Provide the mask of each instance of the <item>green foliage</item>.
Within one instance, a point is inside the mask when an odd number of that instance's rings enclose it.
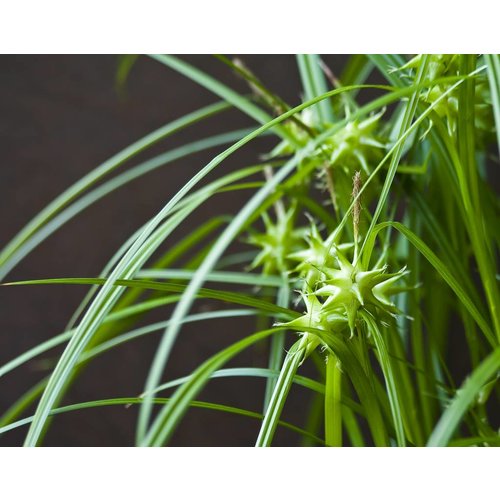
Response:
[[[317,55],[298,55],[297,62],[305,102],[292,108],[268,88],[240,61],[217,55],[217,61],[247,81],[251,95],[243,95],[175,56],[155,55],[152,59],[197,83],[224,100],[173,121],[125,149],[79,180],[32,219],[0,254],[0,276],[4,277],[36,246],[88,206],[127,183],[190,154],[222,144],[230,145],[195,173],[151,220],[147,221],[117,251],[99,277],[31,280],[9,284],[18,286],[87,285],[91,290],[70,320],[65,331],[24,352],[0,367],[0,378],[57,346],[65,346],[55,367],[9,409],[0,420],[0,433],[29,424],[25,446],[40,445],[52,415],[94,407],[124,404],[139,404],[136,438],[137,446],[162,446],[167,444],[191,406],[262,420],[256,446],[271,446],[276,432],[283,426],[303,437],[308,444],[334,446],[494,446],[500,443],[497,429],[500,357],[500,292],[498,287],[499,201],[491,186],[490,152],[500,150],[500,56],[454,55],[393,55],[353,56],[338,80]],[[155,332],[162,333],[141,397],[109,399],[62,406],[65,393],[92,359],[124,343]],[[235,340],[181,379],[163,381],[165,369],[184,323],[226,318]],[[129,169],[124,166],[131,158],[179,130],[233,107],[257,121],[257,128],[231,131],[176,147]],[[245,376],[266,378],[262,414],[228,405],[195,400],[206,385],[223,376],[243,385]],[[251,193],[238,212],[205,219],[179,242],[173,236],[186,217],[228,190]],[[239,150],[265,133],[277,139],[271,151],[263,151],[257,164],[219,176],[219,166]],[[299,384],[314,395],[309,417],[297,425],[287,413],[287,399]],[[223,368],[240,353],[259,344],[268,346],[267,366]],[[463,345],[469,377],[459,378],[448,350],[452,341]],[[190,315],[191,308],[201,299],[234,305],[230,308]],[[135,324],[152,310],[171,305],[166,321],[139,326]],[[128,55],[120,60],[117,82],[121,87],[137,57]],[[374,66],[389,85],[364,85]],[[256,316],[256,331],[242,331],[237,318]],[[362,106],[356,101],[369,89],[377,95]],[[236,241],[243,241],[249,250],[235,254],[233,248]],[[300,372],[309,363],[316,377],[307,379]],[[172,390],[174,394],[159,399],[158,393]],[[33,415],[20,419],[36,403]],[[152,259],[160,248],[166,248],[160,258]],[[211,173],[215,180],[200,184]],[[118,168],[124,170],[107,179]]]

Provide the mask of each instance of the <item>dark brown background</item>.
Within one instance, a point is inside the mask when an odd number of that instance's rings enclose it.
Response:
[[[94,167],[127,145],[169,121],[217,100],[215,96],[173,71],[146,57],[139,58],[131,73],[123,96],[114,87],[117,56],[0,56],[0,246],[4,245],[40,210],[56,196]],[[127,237],[150,217],[156,213],[187,179],[218,152],[219,148],[166,166],[129,185],[87,209],[39,246],[10,273],[8,280],[46,277],[95,276]],[[83,286],[0,288],[0,364],[42,341],[60,332],[86,292]],[[109,352],[92,362],[69,393],[66,403],[103,398],[138,395],[141,391],[159,336],[155,334]],[[88,445],[105,446],[133,444],[136,408],[113,407],[80,411],[56,417],[45,441],[47,445]],[[253,323],[247,319],[236,323],[232,320],[220,320],[184,327],[170,359],[164,380],[187,374],[201,361],[251,330]],[[258,421],[194,408],[181,425],[173,441],[177,445],[253,445],[258,430]],[[300,84],[295,58],[291,56],[243,56],[244,61],[260,76],[264,83],[292,104],[300,102]],[[260,411],[264,382],[244,379],[219,380],[210,383],[200,398]],[[147,156],[220,132],[255,124],[239,112],[234,111],[195,126],[173,136],[152,150]],[[0,413],[45,373],[44,366],[55,361],[58,350],[40,361],[30,362],[0,380]],[[244,195],[234,192],[209,203],[174,234],[179,239],[206,218],[218,213],[230,214],[243,204]],[[187,56],[187,60],[244,93],[247,86],[211,56]],[[253,162],[274,143],[265,139],[240,152],[220,169],[225,172]],[[298,387],[287,406],[286,419],[301,424],[310,394]],[[261,365],[266,361],[266,352],[251,350],[237,360],[240,366]],[[22,444],[26,427],[0,437],[0,445]],[[288,431],[278,430],[277,444],[298,444],[297,437]],[[345,62],[345,56],[329,56],[325,60],[338,72]],[[168,311],[160,311],[148,317],[147,323],[167,319]]]

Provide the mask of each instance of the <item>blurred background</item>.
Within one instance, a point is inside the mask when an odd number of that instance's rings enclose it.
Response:
[[[183,115],[219,99],[179,74],[146,57],[140,57],[133,67],[123,89],[116,86],[117,56],[30,55],[26,56],[0,56],[0,147],[2,162],[0,170],[0,247],[4,246],[26,223],[66,188],[115,153],[155,129]],[[51,236],[22,261],[7,277],[6,281],[53,277],[95,277],[126,238],[158,211],[185,182],[224,147],[220,147],[165,166],[123,187],[90,207]],[[87,287],[73,286],[0,287],[0,364],[62,331],[87,291]],[[119,347],[97,358],[89,364],[68,393],[64,403],[69,404],[103,398],[136,396],[140,395],[160,334],[152,334]],[[55,417],[44,441],[44,445],[93,446],[132,446],[137,413],[136,408],[110,407],[73,412]],[[235,324],[234,320],[220,320],[184,326],[168,364],[164,380],[187,375],[203,360],[255,328],[254,318],[243,318]],[[171,445],[253,445],[259,428],[259,421],[202,409],[191,409],[175,435]],[[246,55],[238,57],[271,89],[293,106],[301,101],[301,87],[295,57],[276,55]],[[256,125],[239,111],[229,111],[179,132],[134,159],[119,171],[139,163],[143,159],[186,143],[224,131]],[[210,382],[198,399],[232,405],[261,412],[264,381],[241,379],[220,379]],[[0,386],[0,414],[53,368],[60,350],[54,350],[48,355],[28,363],[3,377]],[[213,214],[232,214],[242,205],[247,194],[236,192],[225,194],[206,204],[177,230],[172,241],[180,239]],[[185,56],[186,60],[241,92],[248,92],[246,85],[223,64],[211,56]],[[215,175],[255,162],[276,143],[274,139],[264,138],[247,146],[222,165]],[[302,425],[310,403],[310,393],[297,386],[286,405],[284,419]],[[262,347],[247,351],[234,362],[240,366],[266,366],[267,354]],[[0,446],[21,445],[27,428],[23,427],[0,437]],[[297,445],[301,440],[289,430],[278,429],[276,440],[277,445]],[[325,61],[336,74],[340,73],[347,56],[324,56]],[[164,309],[148,315],[146,323],[168,319],[169,311]]]

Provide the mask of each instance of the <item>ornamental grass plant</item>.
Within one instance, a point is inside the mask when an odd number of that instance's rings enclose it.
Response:
[[[59,424],[57,415],[98,407],[134,405],[137,409],[136,431],[124,445],[167,446],[188,411],[204,419],[198,408],[260,421],[253,446],[271,447],[278,428],[286,428],[303,446],[495,446],[499,444],[500,294],[498,285],[499,199],[493,182],[497,177],[500,142],[500,59],[499,55],[425,54],[416,56],[386,55],[352,55],[341,73],[335,75],[319,55],[298,55],[296,59],[303,90],[301,105],[291,107],[240,59],[217,55],[213,62],[246,82],[247,92],[240,93],[177,56],[153,55],[149,58],[214,93],[214,103],[169,122],[111,157],[64,191],[22,228],[0,253],[0,277],[3,286],[88,286],[87,295],[76,311],[67,311],[67,328],[0,365],[0,378],[14,375],[20,366],[57,349],[57,362],[0,417],[0,434],[25,426],[25,446],[40,446],[47,431]],[[208,164],[200,164],[195,174],[120,246],[99,276],[10,281],[9,273],[42,242],[92,204],[153,171],[196,152],[216,147],[220,151]],[[159,338],[141,394],[67,404],[64,397],[95,357],[146,335]],[[185,324],[195,322],[198,328],[215,319],[223,319],[234,334],[232,342],[179,379],[165,379],[165,371]],[[199,398],[206,385],[217,385],[222,377],[244,391],[246,378],[265,380],[259,411]],[[138,163],[133,158],[195,123],[206,135]],[[255,126],[211,136],[209,120],[234,108],[254,119]],[[247,167],[222,169],[240,149],[265,137],[273,141]],[[218,195],[241,191],[243,201],[237,212],[204,217],[204,206],[217,207]],[[287,411],[287,399],[300,387],[307,418],[299,421]],[[454,371],[449,347],[456,342],[464,346],[467,377]],[[264,349],[266,363],[252,366],[235,364],[242,351]],[[117,78],[123,83],[135,64],[137,56],[121,56]],[[199,213],[200,225],[179,235],[191,213]],[[253,329],[240,328],[242,317],[252,317]],[[147,322],[152,311],[163,316],[162,322]],[[210,311],[195,308],[200,301],[212,303]],[[374,74],[382,84],[367,83]]]

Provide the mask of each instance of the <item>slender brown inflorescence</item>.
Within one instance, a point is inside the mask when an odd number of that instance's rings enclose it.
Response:
[[[361,208],[360,196],[361,184],[361,176],[360,171],[356,171],[353,178],[353,186],[352,197],[354,202],[353,213],[353,218],[354,240],[356,252],[356,256],[357,258],[357,253],[359,234],[359,228]]]

